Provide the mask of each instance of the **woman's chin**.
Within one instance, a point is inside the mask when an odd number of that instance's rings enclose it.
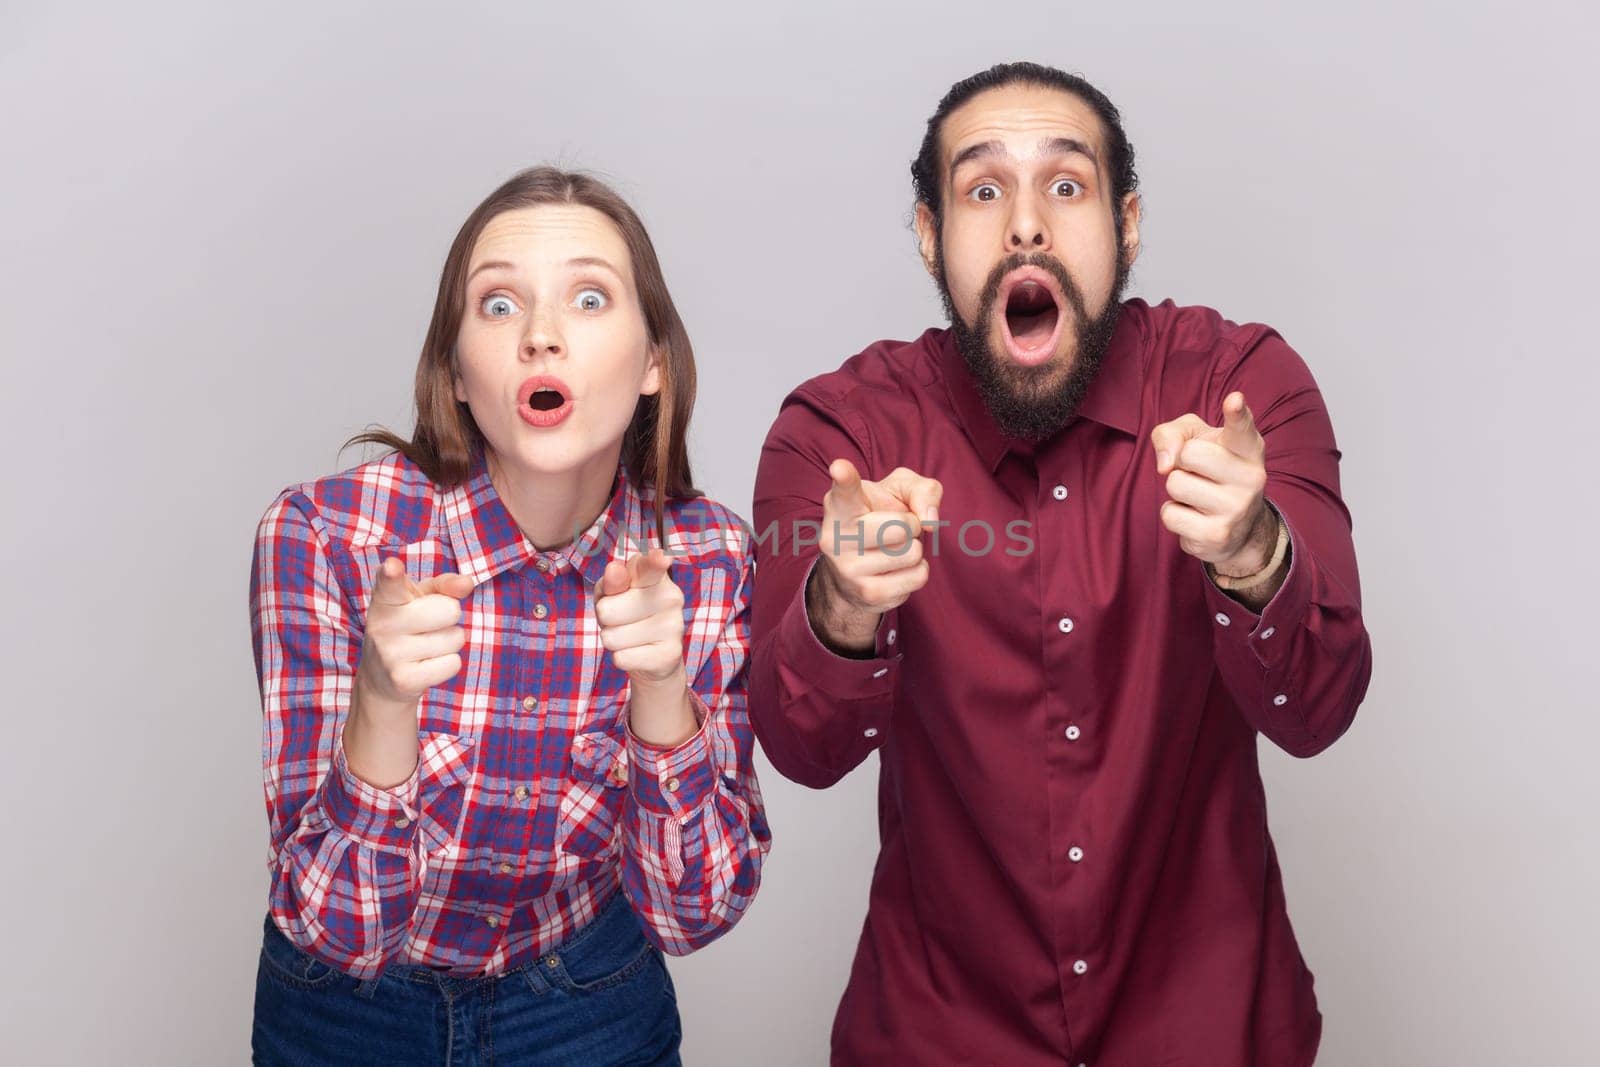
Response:
[[[552,435],[542,434],[536,441],[518,440],[510,447],[498,447],[491,441],[488,448],[500,467],[518,479],[534,478],[545,480],[569,478],[580,479],[590,472],[603,473],[609,480],[620,448],[620,441],[613,448],[597,447],[570,434]]]

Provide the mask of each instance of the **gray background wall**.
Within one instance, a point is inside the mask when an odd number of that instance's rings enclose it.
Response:
[[[703,387],[693,443],[701,485],[747,514],[758,445],[786,389],[882,336],[910,336],[939,316],[909,236],[907,164],[928,112],[951,81],[999,59],[1031,57],[1084,72],[1120,103],[1139,156],[1149,211],[1134,291],[1274,323],[1307,358],[1322,384],[1341,443],[1378,666],[1354,731],[1324,756],[1301,764],[1268,751],[1264,767],[1291,909],[1327,1015],[1323,1064],[1581,1064],[1597,1055],[1597,745],[1594,499],[1596,359],[1590,318],[1596,153],[1587,99],[1596,19],[1573,8],[1333,4],[1296,14],[1233,0],[1215,5],[966,4],[729,6],[504,4],[434,8],[139,5],[62,15],[8,3],[0,15],[0,318],[4,681],[0,1013],[9,1063],[228,1063],[244,1061],[267,850],[245,598],[252,525],[280,486],[338,468],[337,443],[372,421],[408,427],[410,378],[446,245],[470,206],[515,168],[546,159],[600,170],[635,201],[652,230],[699,353]],[[777,842],[758,904],[734,936],[675,966],[694,1064],[819,1064],[860,921],[875,844],[872,765],[822,794],[764,775]]]

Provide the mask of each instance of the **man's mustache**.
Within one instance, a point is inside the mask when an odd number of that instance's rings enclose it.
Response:
[[[1013,253],[1000,260],[990,272],[980,298],[979,309],[979,321],[985,321],[992,313],[1004,276],[1022,267],[1033,267],[1047,271],[1056,279],[1064,295],[1081,322],[1087,319],[1084,297],[1064,265],[1051,254],[1037,253]]]

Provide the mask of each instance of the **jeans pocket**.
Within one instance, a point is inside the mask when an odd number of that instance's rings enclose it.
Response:
[[[302,990],[313,990],[328,987],[340,977],[342,972],[301,950],[284,936],[269,919],[264,936],[260,957],[260,969],[262,973],[283,985]]]
[[[657,961],[655,948],[641,939],[638,953],[612,972],[593,977],[581,974],[571,974],[573,991],[580,993],[591,993],[613,988],[647,973]]]

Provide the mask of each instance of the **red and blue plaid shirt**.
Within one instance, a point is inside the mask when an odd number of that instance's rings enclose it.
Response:
[[[666,510],[672,580],[684,591],[685,665],[701,730],[670,751],[646,745],[627,731],[629,682],[603,649],[594,610],[594,588],[610,559],[622,560],[655,540],[650,489],[642,496],[620,468],[610,504],[568,548],[540,552],[524,537],[492,486],[481,457],[466,483],[441,491],[404,457],[392,456],[283,492],[257,530],[251,589],[252,626],[264,717],[264,778],[270,826],[271,911],[278,927],[297,945],[354,976],[372,977],[393,961],[438,967],[460,975],[494,974],[568,940],[620,887],[661,949],[682,955],[727,932],[751,903],[770,841],[753,766],[746,683],[753,559],[748,526],[728,509],[706,499],[672,500]],[[383,558],[401,556],[413,580],[455,570],[479,583],[463,604],[463,667],[454,679],[425,693],[419,708],[420,761],[413,779],[391,790],[376,788],[349,773],[341,746],[371,587]]]

